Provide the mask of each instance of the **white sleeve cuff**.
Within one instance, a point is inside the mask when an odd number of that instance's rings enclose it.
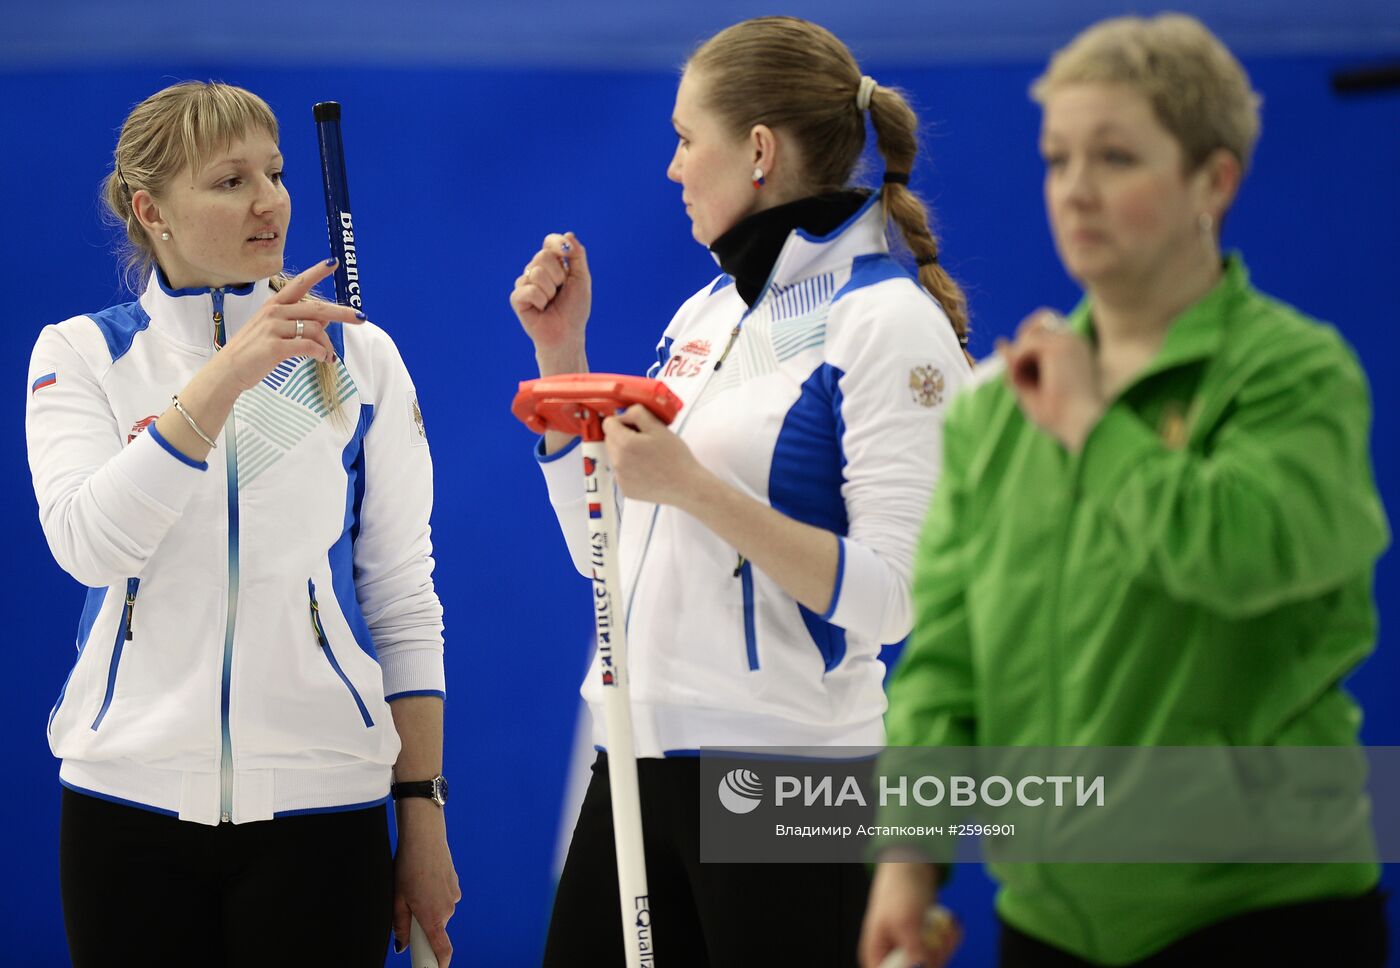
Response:
[[[544,475],[551,505],[557,518],[575,568],[581,575],[588,577],[592,575],[587,532],[587,520],[584,515],[585,495],[583,484],[584,480],[580,438],[576,438],[567,447],[547,456],[543,453],[544,442],[542,437],[535,449],[535,456]]]
[[[871,549],[853,541],[838,537],[840,548],[836,581],[831,603],[822,618],[832,624],[882,643],[898,642],[908,634],[912,625],[912,610],[910,606],[908,590],[903,579]]]
[[[176,514],[180,513],[202,480],[208,462],[196,462],[182,454],[160,436],[153,423],[132,441],[110,465],[135,488],[161,506]]]
[[[581,438],[576,438],[564,448],[549,455],[544,454],[544,438],[540,437],[533,453],[545,477],[551,503],[557,506],[581,500],[583,496],[583,480],[582,457],[580,446]]]
[[[401,647],[379,656],[386,700],[407,695],[436,694],[445,696],[445,675],[442,646],[431,646],[424,647]]]

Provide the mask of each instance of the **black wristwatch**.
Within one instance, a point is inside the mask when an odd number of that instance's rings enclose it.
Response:
[[[448,783],[444,776],[440,774],[429,780],[409,782],[398,782],[391,784],[391,797],[396,800],[411,797],[420,797],[429,798],[440,807],[444,806],[448,798]]]

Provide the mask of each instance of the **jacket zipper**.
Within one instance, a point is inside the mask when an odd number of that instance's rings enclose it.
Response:
[[[728,340],[713,368],[714,371],[721,369],[740,333],[743,318],[748,317],[746,312],[742,318],[732,329]]]
[[[130,642],[133,638],[133,622],[137,591],[140,579],[136,578],[128,579],[127,592],[124,605],[125,640]]]
[[[759,667],[755,627],[753,581],[751,563],[739,553],[734,574],[740,578],[743,608],[743,620],[746,652],[749,671],[757,671]],[[713,368],[713,372],[719,372],[740,335],[743,324],[762,302],[772,286],[777,267],[776,259],[774,265],[759,294],[736,323],[719,358]],[[706,386],[701,388],[701,395],[708,387],[708,380]],[[697,394],[696,403],[701,398]]]
[[[725,345],[704,383],[696,392],[693,404],[684,410],[680,419],[670,428],[678,437],[694,409],[703,397],[713,376],[721,369],[741,334],[744,323],[764,301],[772,288],[777,269],[783,255],[781,251],[755,301],[747,307],[731,330]],[[744,591],[746,644],[750,670],[757,670],[758,664],[753,618],[752,577],[745,560],[740,555],[736,575],[742,579]],[[627,583],[626,601],[624,613],[624,630],[629,629],[631,612],[661,505],[656,505],[653,509],[651,520],[633,576],[634,580]]]
[[[733,575],[741,581],[743,609],[743,620],[748,666],[752,672],[759,669],[755,627],[753,581],[751,564],[743,555],[739,555]]]
[[[1082,463],[1075,454],[1070,457],[1070,492],[1064,499],[1068,505],[1059,514],[1060,524],[1055,546],[1061,567],[1052,569],[1048,599],[1050,607],[1049,644],[1047,668],[1052,731],[1050,738],[1052,745],[1065,742],[1061,730],[1061,711],[1057,691],[1061,678],[1060,667],[1061,663],[1063,575],[1075,510],[1080,490],[1079,480]],[[1034,864],[1044,891],[1062,903],[1092,949],[1097,949],[1098,940],[1089,921],[1070,893],[1061,889],[1054,876],[1051,864]],[[1042,823],[1041,832],[1041,847],[1045,849],[1048,832]]]
[[[308,588],[311,624],[319,646],[332,668],[347,688],[358,709],[364,725],[368,728],[374,725],[368,710],[360,695],[338,661],[330,645],[319,615],[319,607],[313,581],[308,580]]]
[[[227,487],[228,541],[228,567],[226,628],[222,656],[220,700],[221,734],[220,779],[220,821],[226,823],[232,821],[232,794],[233,772],[230,718],[231,674],[234,636],[239,587],[239,519],[237,477],[237,439],[235,414],[231,411],[224,427],[224,441]],[[213,307],[213,344],[216,353],[224,347],[226,338],[223,309],[225,288],[215,288],[210,291]]]
[[[693,411],[694,404],[698,404],[708,387],[709,382],[722,367],[741,332],[743,323],[760,303],[767,292],[772,280],[772,271],[759,296],[751,306],[747,308],[730,332],[729,337],[719,357],[693,398],[693,403],[682,411],[680,419],[670,428],[678,437]],[[624,612],[624,632],[630,628],[630,619],[636,588],[640,580],[661,505],[655,505],[632,581],[626,583],[626,598]],[[619,518],[619,534],[615,540],[620,540],[621,523]],[[752,661],[756,662],[756,653]]]
[[[109,665],[106,688],[102,705],[90,728],[94,731],[98,730],[108,711],[113,697],[118,669],[125,642],[133,640],[133,622],[134,610],[140,579],[132,577],[127,580],[127,590],[122,618],[118,624],[114,645]]]

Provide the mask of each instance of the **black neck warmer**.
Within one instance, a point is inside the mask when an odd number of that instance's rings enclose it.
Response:
[[[750,307],[759,296],[790,233],[798,228],[818,237],[827,235],[849,219],[869,198],[869,192],[862,190],[845,190],[804,198],[763,210],[742,220],[714,241],[710,247],[722,270],[734,278],[738,294]]]

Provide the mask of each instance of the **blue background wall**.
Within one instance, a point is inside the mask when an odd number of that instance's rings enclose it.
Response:
[[[259,91],[280,115],[294,215],[287,259],[301,267],[327,255],[311,103],[340,99],[370,318],[392,331],[416,379],[436,462],[438,586],[446,607],[449,693],[446,771],[455,783],[449,830],[465,896],[451,927],[463,964],[526,965],[537,961],[552,890],[553,851],[590,624],[587,593],[571,571],[523,431],[507,412],[516,381],[533,375],[531,351],[505,301],[513,279],[547,231],[574,229],[588,247],[596,282],[590,356],[595,369],[641,372],[671,311],[715,272],[710,256],[691,241],[677,187],[665,180],[675,69],[688,45],[719,25],[764,11],[736,2],[709,6],[698,21],[636,2],[583,8],[545,2],[533,23],[518,6],[491,11],[425,4],[415,20],[350,4],[351,20],[329,20],[327,7],[241,9],[236,22],[201,3],[170,6],[161,19],[125,3],[0,7],[0,102],[6,106],[0,173],[11,213],[0,246],[10,271],[0,357],[13,404],[0,410],[0,529],[10,538],[2,572],[7,675],[0,676],[0,724],[8,767],[0,828],[8,833],[0,892],[0,964],[65,965],[56,872],[58,784],[42,726],[68,666],[82,590],[51,562],[39,528],[24,457],[22,401],[28,352],[41,325],[130,298],[121,292],[95,195],[121,120],[132,104],[173,79],[217,77]],[[1256,167],[1225,229],[1226,244],[1243,249],[1259,286],[1337,324],[1359,352],[1374,385],[1376,473],[1392,513],[1400,506],[1400,389],[1392,373],[1400,311],[1393,265],[1400,253],[1400,91],[1341,99],[1328,91],[1331,71],[1400,56],[1400,14],[1393,4],[1330,5],[1325,14],[1293,3],[1220,5],[1207,19],[1240,49],[1266,105]],[[1047,20],[1043,4],[1000,2],[957,11],[938,5],[876,5],[870,17],[811,4],[789,6],[852,37],[867,71],[912,93],[929,128],[914,183],[937,208],[947,265],[970,292],[978,356],[1038,304],[1069,308],[1077,294],[1054,258],[1040,199],[1036,111],[1024,94],[1049,50],[1114,4],[1074,3]],[[1392,553],[1381,564],[1377,593],[1386,627],[1380,649],[1351,682],[1366,708],[1368,742],[1400,745],[1400,638],[1392,631],[1400,576]],[[989,884],[972,868],[955,879],[947,898],[970,926],[961,965],[989,964],[993,939]],[[160,912],[132,930],[159,935]]]

